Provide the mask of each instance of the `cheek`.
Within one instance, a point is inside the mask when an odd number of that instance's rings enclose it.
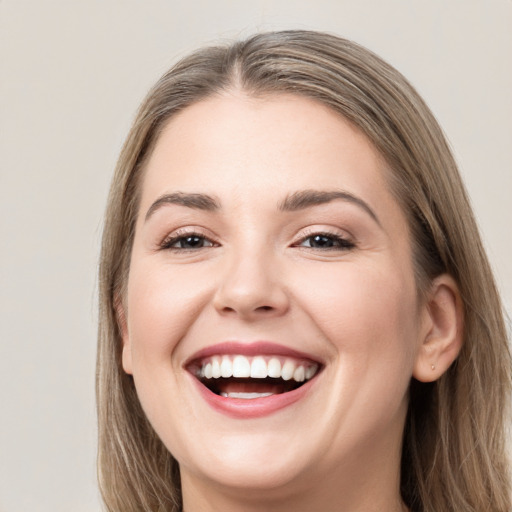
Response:
[[[176,420],[182,415],[186,415],[190,405],[181,389],[182,383],[181,375],[184,371],[180,364],[180,359],[173,357],[182,340],[186,336],[207,299],[209,292],[200,280],[191,279],[191,274],[177,270],[166,265],[150,266],[150,259],[138,258],[131,266],[127,294],[128,319],[127,324],[132,363],[132,372],[139,399],[143,409],[150,422],[161,437],[167,440],[179,437],[180,425]],[[172,453],[180,453],[179,447],[172,446]]]
[[[395,266],[362,266],[357,268],[340,265],[338,270],[317,276],[316,282],[323,283],[314,294],[310,283],[311,293],[307,308],[317,328],[332,346],[336,354],[336,362],[329,376],[330,386],[338,392],[332,393],[327,406],[334,424],[345,425],[351,432],[364,431],[369,435],[374,435],[391,425],[400,425],[406,410],[407,392],[412,374],[418,329],[418,318],[416,308],[416,291],[412,275]],[[344,407],[339,406],[339,396],[343,396]],[[309,285],[304,280],[302,285],[304,289]]]
[[[128,331],[134,362],[135,369],[139,365],[148,365],[170,364],[170,355],[185,335],[201,310],[209,299],[210,293],[204,280],[191,278],[190,273],[180,271],[165,265],[160,266],[156,269],[144,264],[144,261],[140,261],[131,268],[128,286]]]
[[[411,362],[414,351],[417,328],[416,291],[412,272],[392,265],[374,266],[356,265],[348,262],[344,265],[319,267],[308,273],[308,278],[297,276],[296,287],[306,310],[326,339],[333,344],[341,356],[349,354],[359,357],[362,363],[371,359],[379,358],[387,360],[395,358],[399,361]]]

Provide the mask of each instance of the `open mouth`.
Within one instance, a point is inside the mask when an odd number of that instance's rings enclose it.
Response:
[[[249,400],[287,393],[296,390],[317,375],[320,369],[320,364],[310,360],[271,355],[260,355],[252,356],[224,354],[206,357],[193,361],[188,368],[191,373],[209,390],[216,395],[227,398]]]

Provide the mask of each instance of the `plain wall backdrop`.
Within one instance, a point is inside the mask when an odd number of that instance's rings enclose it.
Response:
[[[102,217],[110,179],[122,143],[139,102],[153,82],[180,57],[201,44],[246,36],[256,31],[289,28],[319,29],[351,38],[375,51],[405,74],[424,97],[448,135],[463,175],[510,315],[512,300],[512,29],[512,0],[215,0],[0,0],[0,117],[1,121],[0,164],[0,312],[0,512],[96,512],[101,509],[95,479],[96,435],[94,401],[94,374],[96,334],[96,272]]]

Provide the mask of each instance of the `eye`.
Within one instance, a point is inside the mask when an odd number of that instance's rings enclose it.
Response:
[[[198,250],[204,248],[217,246],[213,241],[201,234],[197,233],[183,233],[185,234],[176,233],[167,238],[162,242],[161,247],[163,249],[178,250],[176,251],[185,250],[185,251]]]
[[[295,246],[321,250],[347,250],[355,247],[354,243],[336,234],[330,233],[315,233],[302,238]]]

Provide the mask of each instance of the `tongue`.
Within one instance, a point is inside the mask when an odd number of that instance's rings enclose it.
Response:
[[[251,380],[250,382],[246,381],[240,381],[223,379],[223,382],[219,383],[218,390],[220,394],[243,393],[255,393],[276,394],[280,394],[290,390],[284,381],[278,382],[269,382],[264,380],[260,381]]]

